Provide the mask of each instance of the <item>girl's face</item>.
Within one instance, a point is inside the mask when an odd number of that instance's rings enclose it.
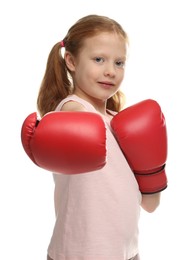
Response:
[[[84,45],[81,50],[78,56],[73,58],[71,56],[70,67],[72,74],[74,86],[74,93],[83,98],[93,103],[93,101],[97,102],[97,101],[106,103],[107,99],[114,95],[117,92],[124,77],[124,71],[126,56],[126,46],[125,41],[122,37],[115,33],[101,33],[93,37],[89,38],[84,41]],[[68,53],[66,61],[68,64]]]

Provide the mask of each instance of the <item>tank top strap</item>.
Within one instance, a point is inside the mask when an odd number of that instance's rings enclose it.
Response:
[[[93,112],[97,113],[97,111],[90,103],[85,100],[81,98],[76,95],[72,94],[74,95],[70,95],[68,96],[59,103],[55,110],[56,111],[60,111],[63,105],[68,102],[70,101],[74,101],[79,103],[85,107],[87,111]]]

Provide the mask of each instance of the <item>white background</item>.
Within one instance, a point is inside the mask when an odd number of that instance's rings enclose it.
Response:
[[[122,87],[126,95],[128,105],[147,98],[156,99],[160,104],[165,114],[168,130],[169,151],[167,165],[167,172],[169,183],[168,189],[163,192],[161,204],[155,213],[149,214],[142,210],[140,221],[140,248],[142,260],[187,259],[186,252],[187,219],[186,206],[187,195],[186,190],[187,133],[186,114],[186,98],[185,87],[187,83],[187,32],[186,27],[187,21],[185,0],[142,0],[112,1],[104,0],[82,1],[42,0],[34,1],[18,0],[0,1],[0,83],[1,128],[0,137],[1,169],[0,196],[0,259],[5,260],[17,259],[22,260],[45,260],[47,248],[52,231],[54,222],[53,195],[53,182],[51,173],[40,169],[31,162],[23,150],[20,140],[20,132],[23,121],[27,115],[36,110],[36,99],[40,83],[43,76],[48,55],[53,45],[64,37],[70,26],[82,16],[93,13],[110,16],[118,21],[128,33],[130,38],[130,54],[126,72],[126,77]]]

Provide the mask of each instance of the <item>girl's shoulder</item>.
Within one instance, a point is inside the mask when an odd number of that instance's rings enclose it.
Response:
[[[64,111],[87,111],[85,107],[79,102],[72,100],[70,100],[68,101],[62,105],[61,109],[59,110]]]
[[[85,111],[96,112],[95,108],[89,103],[85,100],[75,95],[69,95],[59,103],[59,104],[55,110],[58,111]]]

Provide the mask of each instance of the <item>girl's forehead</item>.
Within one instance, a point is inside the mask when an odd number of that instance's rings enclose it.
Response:
[[[83,41],[83,45],[91,48],[92,47],[99,45],[104,45],[109,46],[115,44],[117,44],[125,46],[126,44],[126,40],[122,35],[112,32],[102,32],[104,33],[100,33],[93,36],[91,36],[87,38]]]
[[[96,34],[92,36],[91,36],[84,40],[102,40],[107,39],[111,38],[109,39],[114,39],[118,40],[125,41],[125,38],[120,34],[116,32],[100,32]]]

